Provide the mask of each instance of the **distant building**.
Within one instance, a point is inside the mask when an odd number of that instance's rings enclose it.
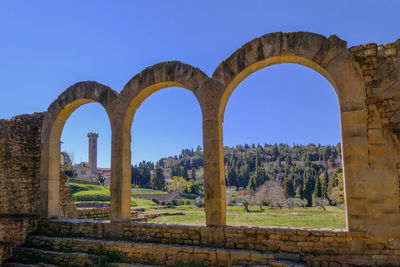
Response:
[[[68,154],[65,152],[61,152],[61,164],[72,165],[72,168],[73,172],[76,177],[84,180],[93,182],[98,181],[99,175],[104,179],[104,185],[110,185],[111,177],[111,168],[97,168],[97,141],[99,134],[91,132],[87,134],[88,138],[88,145],[89,153],[88,162],[82,162],[78,164],[73,165]]]
[[[95,175],[96,173],[97,175],[97,140],[99,135],[96,133],[91,132],[87,135],[89,139],[89,162],[90,173]]]

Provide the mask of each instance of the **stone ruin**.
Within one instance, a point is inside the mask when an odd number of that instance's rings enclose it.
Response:
[[[0,263],[6,259],[28,263],[46,262],[58,265],[91,266],[135,262],[145,264],[194,266],[207,265],[219,266],[246,265],[300,266],[301,264],[317,266],[378,265],[400,265],[400,40],[380,46],[373,43],[348,48],[346,42],[333,35],[328,38],[317,34],[305,32],[282,33],[278,32],[264,35],[245,44],[219,65],[210,78],[199,69],[177,61],[159,63],[145,69],[133,77],[119,93],[104,85],[91,81],[77,83],[68,88],[51,104],[46,112],[17,116],[9,120],[0,120]],[[226,226],[225,185],[222,130],[225,107],[232,92],[241,81],[259,69],[281,63],[294,63],[309,67],[324,76],[331,84],[337,95],[340,108],[347,229],[338,231],[328,230],[232,227]],[[185,88],[194,94],[201,107],[203,123],[203,136],[206,226],[177,226],[131,222],[130,195],[131,125],[135,112],[144,100],[158,90],[171,86]],[[111,124],[112,134],[111,222],[63,219],[71,203],[60,175],[60,137],[65,122],[75,109],[88,102],[98,102],[105,108]]]

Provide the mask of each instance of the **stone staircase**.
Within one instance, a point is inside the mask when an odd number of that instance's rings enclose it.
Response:
[[[53,232],[50,237],[48,228],[42,232],[40,228],[34,234],[29,236],[24,244],[14,250],[13,257],[3,264],[3,266],[111,266],[119,267],[128,266],[305,266],[299,262],[300,260],[300,255],[293,253],[285,253],[279,252],[238,249],[212,248],[193,245],[171,244],[166,244],[146,242],[138,242],[119,240],[114,240],[111,238],[104,238],[100,239],[71,236],[66,236],[65,232],[61,233]]]

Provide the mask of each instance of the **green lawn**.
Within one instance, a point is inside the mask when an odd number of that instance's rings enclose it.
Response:
[[[305,227],[317,229],[324,228],[334,228],[343,229],[346,227],[345,218],[345,211],[332,206],[328,207],[326,211],[318,207],[304,208],[296,208],[292,210],[275,208],[273,209],[266,207],[262,210],[257,206],[250,206],[250,212],[245,212],[244,208],[240,206],[227,206],[227,225],[242,226],[251,226],[270,227],[274,226],[283,227],[303,228]],[[135,207],[146,208],[147,213],[167,211],[183,211],[186,215],[172,216],[162,216],[148,221],[158,223],[177,224],[205,225],[205,216],[204,209],[191,205],[185,205],[176,207],[172,209],[152,209],[151,207],[156,205],[153,201],[149,200],[135,198],[131,198],[131,204]],[[101,202],[110,203],[110,191],[108,186],[89,185],[74,183],[70,183],[73,196],[75,202]],[[195,197],[186,193],[185,199],[191,200]],[[149,192],[148,189],[139,190]]]
[[[74,201],[110,201],[110,190],[108,186],[91,185],[87,184],[70,183],[70,186],[72,194]]]
[[[251,212],[245,212],[243,207],[233,206],[235,207],[227,206],[227,225],[240,226],[251,226],[270,227],[274,226],[283,227],[302,228],[306,227],[315,229],[328,228],[344,229],[346,227],[344,211],[335,207],[327,207],[327,211],[324,211],[320,208],[296,208],[292,210],[286,209],[272,209],[266,208],[261,212],[258,207],[251,207]],[[191,206],[179,206],[176,210],[182,210],[187,214],[183,216],[166,216],[160,217],[150,220],[151,222],[173,224],[182,224],[205,225],[205,216],[204,209]]]
[[[97,202],[110,203],[110,191],[109,186],[105,186],[93,185],[74,183],[70,183],[71,191],[73,198],[75,203],[84,202]],[[148,207],[155,204],[153,201],[149,200],[135,198],[131,198],[131,207]]]

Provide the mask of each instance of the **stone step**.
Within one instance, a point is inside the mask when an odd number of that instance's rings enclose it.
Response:
[[[73,266],[77,267],[92,266],[97,266],[104,265],[106,259],[102,256],[101,256],[79,252],[70,252],[52,251],[35,248],[20,247],[15,249],[11,261],[16,261],[23,264],[36,264],[33,266],[43,266],[44,262],[47,266],[52,265],[61,266]]]
[[[160,267],[163,265],[150,265],[146,264],[146,265],[138,263],[109,263],[108,262],[107,267]]]
[[[149,264],[165,266],[174,266],[178,265],[187,266],[194,266],[211,265],[215,266],[252,265],[266,265],[275,264],[275,266],[303,266],[301,265],[281,265],[285,262],[278,262],[282,260],[288,260],[294,262],[300,262],[300,255],[288,253],[279,253],[232,249],[214,248],[207,248],[196,246],[173,245],[169,244],[137,243],[122,241],[115,241],[81,238],[66,238],[39,236],[29,236],[24,246],[47,251],[55,251],[69,253],[88,253],[99,256],[102,255],[103,262],[128,263],[132,263]]]
[[[29,264],[14,262],[6,262],[8,263],[3,263],[2,267],[57,267],[56,265],[48,264],[45,263]]]
[[[288,260],[272,260],[268,263],[272,266],[275,267],[302,267],[306,266],[305,264],[293,262]]]

